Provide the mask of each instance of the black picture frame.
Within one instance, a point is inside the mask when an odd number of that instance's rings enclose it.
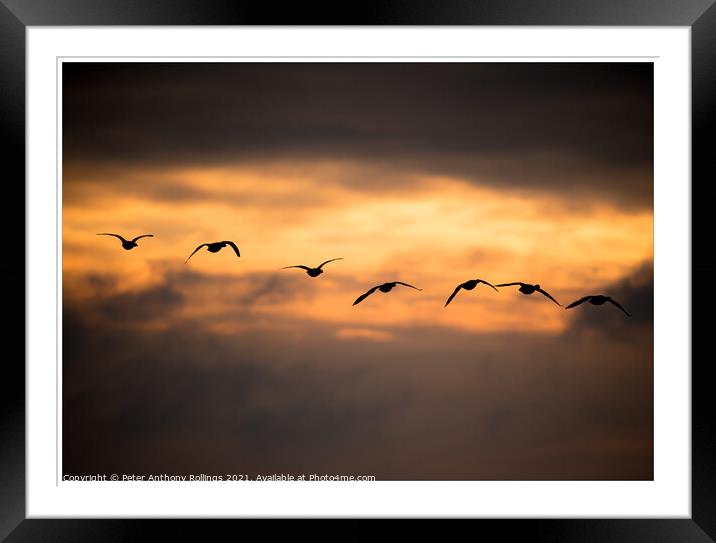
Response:
[[[25,225],[24,193],[25,163],[25,31],[28,26],[130,25],[504,25],[683,26],[692,28],[692,248],[709,234],[708,224],[702,229],[693,220],[694,207],[708,202],[710,139],[716,128],[716,8],[713,0],[682,0],[674,3],[661,0],[486,0],[410,0],[392,0],[323,4],[255,2],[225,0],[0,0],[0,124],[3,136],[3,196],[13,209],[0,215],[4,233],[17,233],[19,223]],[[709,359],[692,356],[692,515],[690,519],[574,519],[478,520],[479,535],[509,540],[519,537],[548,541],[716,541],[716,421],[710,399]],[[159,527],[163,539],[212,539],[212,531],[224,529],[229,521],[103,520],[30,520],[25,518],[25,375],[24,356],[17,355],[3,357],[3,407],[0,413],[0,539],[11,542],[36,541],[134,540]],[[6,254],[1,264],[7,313],[2,331],[5,348],[17,344],[25,329],[25,300],[18,285],[26,285],[25,260],[20,266],[16,247],[11,261]],[[294,521],[272,530],[272,536],[299,532],[333,539],[365,539],[375,534],[374,521],[352,521],[339,527]],[[692,249],[692,273],[713,274],[716,269],[715,257],[703,252],[698,257]],[[420,526],[422,535],[444,535],[445,526]],[[692,303],[692,311],[709,303],[712,294]],[[707,325],[692,318],[692,354],[696,327]]]

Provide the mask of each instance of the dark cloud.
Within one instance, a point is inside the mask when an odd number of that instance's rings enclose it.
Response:
[[[586,303],[571,309],[575,314],[570,326],[565,333],[578,335],[591,334],[597,334],[614,339],[619,338],[627,341],[641,329],[653,329],[654,295],[653,272],[653,265],[651,261],[642,264],[629,275],[610,285],[606,285],[592,292],[586,292],[578,297],[594,294],[603,294],[611,297],[623,306],[630,313],[630,317],[625,316],[618,308],[608,303],[602,306],[596,306]]]
[[[97,320],[107,325],[122,327],[141,327],[149,322],[167,320],[176,315],[177,311],[188,303],[201,303],[201,297],[207,297],[213,301],[221,300],[235,309],[250,311],[258,304],[264,303],[269,304],[280,303],[295,298],[311,296],[311,289],[295,275],[272,273],[247,273],[240,276],[203,273],[189,270],[184,266],[169,262],[158,261],[154,263],[153,268],[158,280],[155,284],[135,290],[120,289],[118,280],[112,275],[89,274],[85,275],[67,274],[64,279],[67,291],[80,296],[78,300],[71,295],[64,304],[74,310],[81,310],[89,320]]]
[[[455,175],[498,187],[567,191],[608,198],[623,203],[650,206],[652,193],[653,69],[650,63],[198,63],[189,64],[63,63],[63,149],[66,168],[78,163],[110,163],[122,166],[208,166],[220,164],[310,163],[321,160],[380,165],[383,174],[379,180],[357,177],[356,183],[385,185],[411,173]],[[171,199],[187,197],[185,192]]]
[[[185,298],[179,291],[167,285],[158,286],[134,292],[125,292],[100,298],[94,306],[99,317],[120,322],[125,321],[145,321],[164,317],[182,304]]]
[[[600,320],[610,307],[585,307],[600,311],[576,313],[570,332],[561,335],[528,333],[473,333],[433,327],[402,327],[393,331],[397,340],[384,342],[337,339],[336,325],[277,316],[266,326],[229,334],[212,334],[199,320],[179,319],[169,328],[137,327],[129,336],[121,327],[121,319],[178,311],[182,292],[203,280],[216,289],[236,281],[235,277],[207,277],[190,270],[166,271],[166,285],[140,291],[120,303],[114,294],[63,307],[63,473],[155,473],[317,473],[372,474],[381,479],[651,479],[653,475],[653,386],[652,333],[646,293],[651,275],[648,265],[616,284],[608,294],[623,296],[639,325],[630,324],[628,339],[610,336],[611,320]],[[269,290],[271,278],[248,280]],[[97,314],[113,314],[117,320],[97,319]]]

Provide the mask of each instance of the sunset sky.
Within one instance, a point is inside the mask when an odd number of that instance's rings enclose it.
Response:
[[[650,63],[210,63],[142,64],[63,63],[63,473],[329,473],[374,475],[380,479],[652,479],[653,321],[653,71]],[[478,277],[494,283],[520,281],[538,283],[564,305],[588,294],[611,294],[633,315],[629,319],[611,305],[562,309],[541,295],[523,296],[513,287],[462,291],[446,309],[444,303],[457,284]],[[424,289],[420,292],[400,287],[351,306],[356,297],[376,284],[399,280]],[[202,250],[183,263],[198,244],[232,239],[242,251],[239,259],[227,248],[214,255]],[[115,232],[130,238],[150,232],[131,252],[100,232]],[[289,265],[315,265],[336,257],[315,280]]]

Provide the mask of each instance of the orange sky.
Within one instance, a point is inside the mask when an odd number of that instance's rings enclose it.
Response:
[[[524,297],[513,288],[504,288],[499,294],[482,286],[470,292],[462,291],[446,310],[442,305],[457,284],[477,276],[493,283],[519,281],[538,283],[565,305],[627,275],[641,263],[652,259],[652,212],[642,209],[620,209],[603,202],[575,207],[569,199],[537,192],[503,191],[481,187],[458,178],[419,176],[400,190],[369,191],[339,183],[343,169],[350,174],[352,165],[332,163],[298,168],[287,165],[267,171],[237,167],[152,171],[111,172],[116,178],[112,187],[152,185],[157,192],[202,191],[198,200],[134,194],[93,182],[91,173],[65,183],[63,218],[63,264],[66,296],[82,296],[72,279],[89,273],[117,275],[117,290],[137,290],[162,282],[167,271],[183,269],[186,258],[200,242],[233,239],[243,254],[239,260],[227,250],[214,255],[202,250],[185,266],[204,275],[240,278],[252,274],[273,275],[303,291],[303,296],[261,304],[256,310],[262,316],[280,315],[335,323],[343,329],[339,335],[385,340],[391,336],[385,328],[427,323],[480,331],[521,330],[561,331],[569,316],[544,297]],[[207,319],[215,330],[229,332],[235,328],[227,314],[233,298],[251,294],[238,282],[215,291],[209,286],[186,293],[193,301],[184,312]],[[351,301],[373,285],[399,279],[424,289],[420,292],[397,289],[386,295],[375,295],[354,308]],[[109,231],[130,237],[149,232],[156,237],[141,239],[137,249],[125,252],[115,238],[98,238],[94,233]],[[336,256],[345,260],[328,264],[323,275],[313,280],[299,270],[279,270],[284,266],[302,264],[314,266]]]

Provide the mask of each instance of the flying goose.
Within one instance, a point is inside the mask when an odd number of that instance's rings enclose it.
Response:
[[[127,240],[121,236],[117,234],[109,233],[99,233],[96,235],[101,235],[112,236],[116,237],[122,241],[122,247],[126,250],[130,250],[138,246],[136,241],[144,237],[155,237],[150,234],[141,235],[131,240]]]
[[[535,292],[535,291],[539,292],[553,301],[558,305],[561,306],[550,294],[545,291],[541,289],[539,284],[534,285],[520,282],[512,282],[514,283],[500,284],[496,285],[500,287],[520,285],[519,291],[525,295],[529,295]]]
[[[306,270],[306,272],[309,276],[314,278],[323,273],[322,267],[326,264],[330,262],[343,259],[341,258],[335,258],[324,262],[315,268],[311,268],[307,266],[303,265],[288,266],[281,269],[300,268]]]
[[[602,295],[589,295],[591,296],[586,296],[572,303],[565,308],[568,309],[575,307],[587,301],[594,305],[604,305],[607,301],[611,303],[620,309],[628,316],[630,315],[621,305],[610,297]]]
[[[228,245],[232,248],[238,257],[240,257],[240,253],[238,247],[231,241],[218,241],[220,242],[206,243],[202,244],[197,247],[186,260],[185,263],[198,251],[203,247],[206,246],[208,251],[212,253],[216,253]]]
[[[390,282],[375,286],[357,298],[353,304],[356,305],[362,301],[367,297],[377,290],[379,290],[384,293],[390,292],[396,285],[402,285],[421,291],[422,289],[413,286],[403,282],[398,281],[394,282]]]
[[[497,292],[497,288],[488,282],[480,279],[471,279],[457,286],[454,291],[447,300],[445,304],[445,307],[450,303],[459,291],[461,289],[468,290],[472,290],[480,283],[486,284],[492,288]]]

